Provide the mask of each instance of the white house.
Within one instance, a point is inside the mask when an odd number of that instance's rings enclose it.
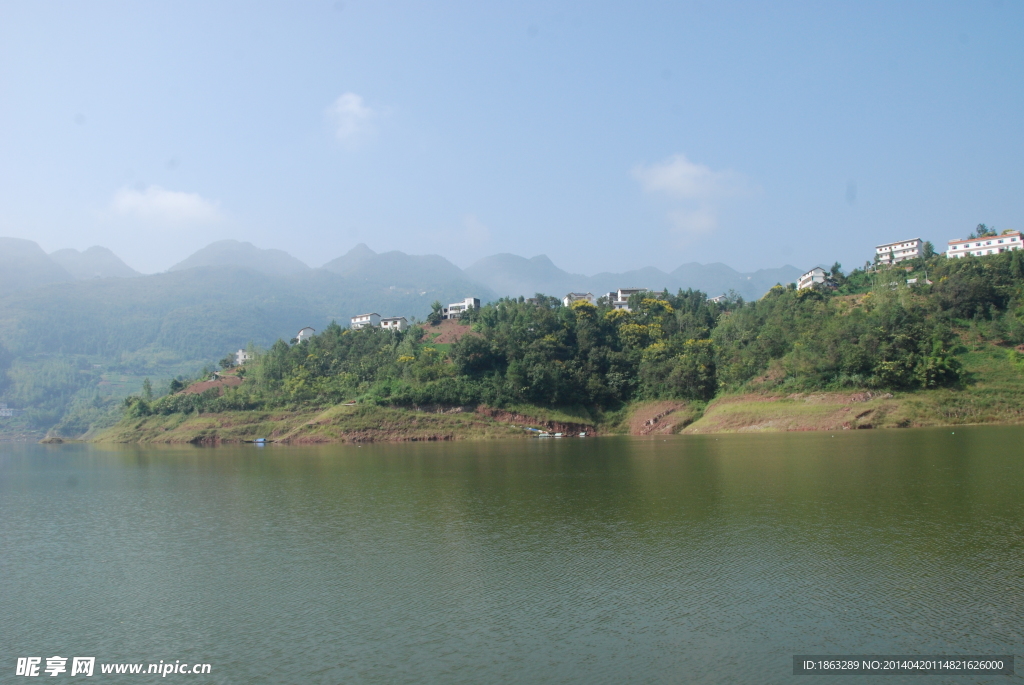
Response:
[[[647,292],[647,288],[621,288],[614,292],[609,292],[607,296],[611,307],[616,310],[620,310],[630,311],[628,304],[628,300],[633,294]]]
[[[409,324],[405,317],[389,317],[385,318],[381,318],[379,324],[384,329],[402,331],[408,328]]]
[[[880,245],[876,247],[876,257],[879,264],[893,264],[921,256],[923,241],[919,238],[901,241]]]
[[[459,319],[463,313],[469,309],[478,309],[480,306],[480,299],[472,297],[467,297],[464,301],[450,304],[442,308],[442,319]]]
[[[708,302],[713,303],[717,303],[722,302],[726,299],[727,295],[723,294],[715,297],[709,298],[708,297]]]
[[[239,349],[235,354],[235,365],[240,366],[244,364],[252,358],[244,349]]]
[[[962,258],[968,255],[979,256],[986,256],[1012,250],[1018,250],[1022,248],[1022,237],[1020,231],[1004,231],[1001,235],[965,240],[952,240],[948,242],[948,248],[946,254],[947,258]]]
[[[310,327],[304,327],[297,333],[296,337],[298,344],[310,338],[315,334],[315,330]]]
[[[826,270],[820,267],[816,267],[801,276],[800,277],[797,282],[797,290],[811,287],[816,284],[825,284],[827,281],[827,274]]]
[[[585,293],[580,293],[570,292],[562,299],[563,306],[568,307],[574,302],[579,301],[585,301],[591,304],[595,303],[593,294],[589,292]]]
[[[377,313],[369,313],[351,317],[351,328],[354,330],[358,330],[368,326],[380,326],[381,320],[381,316]]]

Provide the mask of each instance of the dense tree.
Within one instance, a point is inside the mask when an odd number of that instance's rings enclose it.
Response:
[[[443,307],[440,301],[435,300],[431,305],[431,312],[426,319],[427,323],[435,326],[441,323],[443,314],[442,310]]]
[[[151,402],[142,396],[126,403],[129,414],[309,405],[324,406],[348,400],[400,405],[578,405],[610,410],[632,400],[670,398],[707,401],[721,392],[749,388],[774,388],[791,391],[853,388],[924,389],[961,384],[965,376],[957,356],[962,330],[979,327],[1008,344],[1024,343],[1024,258],[1020,251],[982,258],[923,257],[894,267],[869,267],[844,275],[838,262],[830,271],[837,287],[803,289],[777,285],[758,301],[747,303],[734,296],[714,304],[700,291],[640,293],[630,298],[630,310],[614,309],[603,298],[595,305],[580,300],[567,307],[549,296],[497,300],[462,320],[464,336],[450,346],[431,343],[419,325],[400,333],[372,328],[354,331],[332,324],[304,344],[291,346],[280,340],[266,350],[251,349],[253,359],[246,366],[246,383],[225,393],[173,394]],[[911,286],[908,268],[920,275]]]

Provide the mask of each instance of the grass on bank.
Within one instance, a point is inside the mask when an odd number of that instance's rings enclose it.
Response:
[[[748,431],[827,430],[910,427],[996,423],[1011,424],[1024,422],[1024,372],[1013,363],[1007,348],[975,340],[960,357],[967,374],[967,382],[963,388],[948,388],[890,393],[879,390],[855,392],[815,392],[780,395],[747,393],[719,397],[710,403],[701,418],[685,429],[687,433],[704,433]]]
[[[924,390],[911,392],[859,391],[791,393],[751,392],[721,396],[707,404],[681,401],[640,401],[597,416],[582,406],[554,408],[519,405],[504,407],[501,411],[530,419],[512,422],[541,426],[548,422],[596,425],[600,434],[660,435],[678,433],[830,430],[1024,422],[1024,371],[1012,359],[1008,348],[974,340],[960,356],[969,378],[965,388]],[[213,414],[171,414],[124,420],[93,438],[102,442],[150,442],[155,443],[238,442],[263,438],[291,442],[404,441],[523,437],[525,431],[476,412],[440,413],[360,404],[305,410],[232,411]]]
[[[340,405],[324,410],[298,411],[237,411],[212,414],[187,414],[155,415],[137,419],[124,420],[98,437],[99,442],[126,443],[195,443],[244,442],[260,438],[293,443],[387,441],[418,441],[522,437],[524,432],[492,419],[469,412],[450,414],[440,414],[368,405],[346,406]]]

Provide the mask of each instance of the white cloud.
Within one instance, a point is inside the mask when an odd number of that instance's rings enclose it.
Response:
[[[122,188],[115,192],[111,202],[111,209],[117,214],[169,224],[188,224],[211,223],[221,219],[222,215],[216,203],[205,199],[197,193],[192,193],[168,190],[156,185],[151,185],[144,189]]]
[[[692,162],[683,154],[677,154],[664,161],[648,166],[638,165],[632,169],[632,174],[641,184],[645,191],[653,193],[663,193],[671,197],[692,200],[709,200],[729,196],[746,194],[749,190],[749,184],[743,176],[731,171],[714,171],[705,165]]]
[[[362,97],[356,93],[346,92],[339,96],[329,107],[327,111],[327,117],[333,128],[335,136],[340,142],[347,144],[353,144],[372,131],[373,121],[377,115],[373,109],[366,105]]]
[[[680,246],[696,236],[716,231],[718,227],[718,208],[723,201],[751,195],[757,190],[743,175],[732,171],[716,171],[705,165],[690,161],[684,154],[676,154],[661,162],[649,165],[637,165],[632,170],[632,175],[639,183],[645,192],[663,197],[668,204],[667,219]]]

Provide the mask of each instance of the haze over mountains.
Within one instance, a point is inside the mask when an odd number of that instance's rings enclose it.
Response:
[[[0,237],[0,296],[51,284],[68,282],[80,279],[140,276],[138,272],[128,266],[108,249],[96,246],[82,252],[72,249],[63,249],[48,255],[33,241],[15,238]]]
[[[485,300],[503,296],[531,296],[538,292],[558,296],[571,292],[592,292],[596,297],[620,287],[644,287],[654,290],[700,289],[710,296],[734,291],[747,299],[756,299],[776,283],[792,282],[801,273],[791,265],[743,274],[723,264],[685,263],[669,273],[650,267],[617,273],[602,273],[590,276],[565,272],[544,255],[527,258],[510,254],[498,254],[481,259],[464,270],[439,255],[410,255],[397,251],[376,253],[363,243],[315,270],[284,251],[258,248],[250,243],[231,240],[213,242],[167,270],[171,273],[201,268],[239,267],[274,277],[295,277],[323,270],[367,286],[375,286],[410,295],[454,289]],[[95,246],[82,252],[72,249],[59,250],[47,256],[33,241],[0,237],[0,295],[56,283],[99,278],[125,278],[142,276],[106,248]]]
[[[777,282],[792,282],[800,273],[793,266],[742,274],[724,265],[686,264],[668,273],[653,268],[588,276],[562,271],[543,255],[529,259],[504,253],[483,259],[464,270],[439,255],[410,255],[396,251],[377,254],[363,243],[319,268],[312,268],[286,253],[232,240],[214,242],[161,274],[141,275],[106,248],[64,249],[48,255],[33,241],[0,237],[0,400],[24,412],[25,425],[45,428],[61,421],[83,421],[125,394],[138,391],[145,377],[162,382],[178,374],[190,375],[250,342],[266,348],[279,339],[289,340],[304,325],[320,330],[334,320],[346,326],[351,316],[362,313],[425,318],[435,300],[446,304],[472,295],[487,303],[503,296],[531,296],[539,292],[560,297],[571,291],[593,292],[595,297],[619,287],[696,288],[714,296],[733,289],[745,298],[756,298]]]
[[[496,292],[516,296],[538,293],[562,295],[568,292],[592,292],[596,297],[619,288],[642,287],[657,291],[694,288],[712,296],[734,291],[749,300],[758,298],[775,284],[795,281],[801,272],[794,267],[789,266],[773,269],[764,269],[748,274],[741,273],[723,264],[704,265],[696,263],[685,264],[669,273],[650,267],[618,273],[602,273],[592,276],[569,273],[559,268],[544,254],[528,259],[510,254],[500,254],[482,259],[467,268],[464,272],[472,279],[487,286]]]
[[[274,249],[260,249],[250,243],[233,240],[221,240],[213,243],[199,250],[184,260],[167,269],[171,272],[201,267],[237,266],[248,268],[261,273],[278,276],[289,276],[309,271],[310,267],[283,251]]]
[[[143,275],[126,264],[111,251],[105,247],[93,246],[81,252],[70,248],[55,251],[49,255],[52,260],[64,268],[76,279],[101,278],[116,277],[123,278]]]

